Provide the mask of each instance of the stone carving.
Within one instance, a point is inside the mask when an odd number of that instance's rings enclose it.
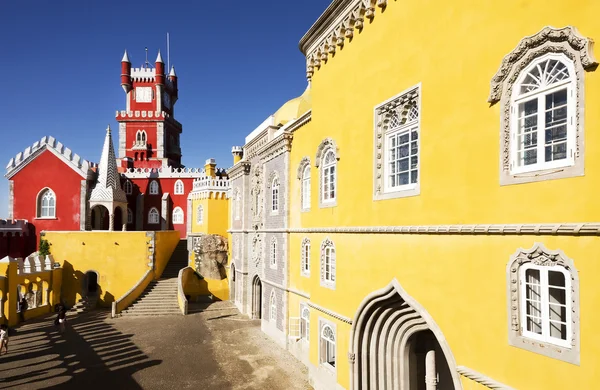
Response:
[[[262,238],[260,234],[255,234],[252,240],[252,260],[256,266],[258,266],[262,257],[263,253],[263,248],[264,244]]]
[[[375,121],[376,125],[375,132],[375,151],[374,155],[375,161],[374,190],[374,195],[377,196],[383,192],[384,178],[383,168],[385,155],[383,138],[390,125],[392,118],[396,116],[400,124],[404,124],[407,120],[410,109],[418,104],[420,92],[420,86],[415,87],[386,103],[376,108],[375,115]]]
[[[264,181],[263,176],[263,172],[260,166],[256,166],[253,171],[251,182],[251,195],[252,225],[257,229],[263,227],[262,218],[263,211],[264,205],[264,191],[263,187]]]
[[[297,172],[297,176],[298,180],[302,180],[305,167],[308,165],[310,165],[310,158],[307,156],[306,156],[302,158],[299,164]]]
[[[325,138],[320,144],[317,150],[317,152],[315,162],[315,166],[318,167],[320,166],[322,157],[324,156],[325,151],[332,150],[334,151],[336,159],[339,160],[340,156],[339,155],[339,149],[336,144],[334,140],[330,138]]]
[[[221,280],[226,278],[225,267],[228,261],[228,246],[227,239],[219,235],[202,234],[198,237],[194,237],[193,244],[193,249],[195,256],[195,263],[196,269],[201,275],[207,279]]]

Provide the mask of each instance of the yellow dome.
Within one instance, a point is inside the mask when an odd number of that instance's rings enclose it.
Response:
[[[310,84],[306,89],[302,95],[287,102],[274,114],[274,119],[275,125],[283,125],[290,121],[296,119],[306,112],[311,109],[312,105],[312,101],[310,91]]]

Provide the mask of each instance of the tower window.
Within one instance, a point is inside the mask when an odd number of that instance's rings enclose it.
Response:
[[[38,196],[37,207],[37,218],[56,218],[56,197],[54,193],[51,189],[47,188],[42,190]]]
[[[158,210],[154,207],[150,209],[148,216],[148,223],[151,224],[159,224],[160,220],[160,216]]]
[[[154,180],[150,182],[149,189],[150,195],[158,195],[159,193],[159,186],[157,181]],[[143,157],[143,154],[142,155]]]

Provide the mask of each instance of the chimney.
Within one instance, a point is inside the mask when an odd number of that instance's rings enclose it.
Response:
[[[231,151],[233,156],[233,163],[234,165],[238,163],[243,157],[243,151],[242,147],[236,146],[234,146]]]
[[[205,175],[212,178],[216,177],[216,160],[213,158],[206,160],[205,167]]]

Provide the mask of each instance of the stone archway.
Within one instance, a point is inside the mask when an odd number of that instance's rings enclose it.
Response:
[[[253,280],[252,287],[252,319],[262,319],[262,283],[259,277],[255,276]]]
[[[93,296],[97,295],[98,291],[98,273],[95,271],[86,271],[84,279],[83,292],[82,296]]]
[[[458,390],[462,389],[454,358],[448,345],[440,329],[425,309],[403,290],[395,278],[388,286],[367,296],[360,306],[352,325],[350,350],[351,372],[351,389],[356,390],[379,389],[402,390],[419,390],[423,389]]]
[[[109,230],[110,215],[108,210],[105,206],[101,205],[94,205],[91,210],[91,224],[92,230]]]

